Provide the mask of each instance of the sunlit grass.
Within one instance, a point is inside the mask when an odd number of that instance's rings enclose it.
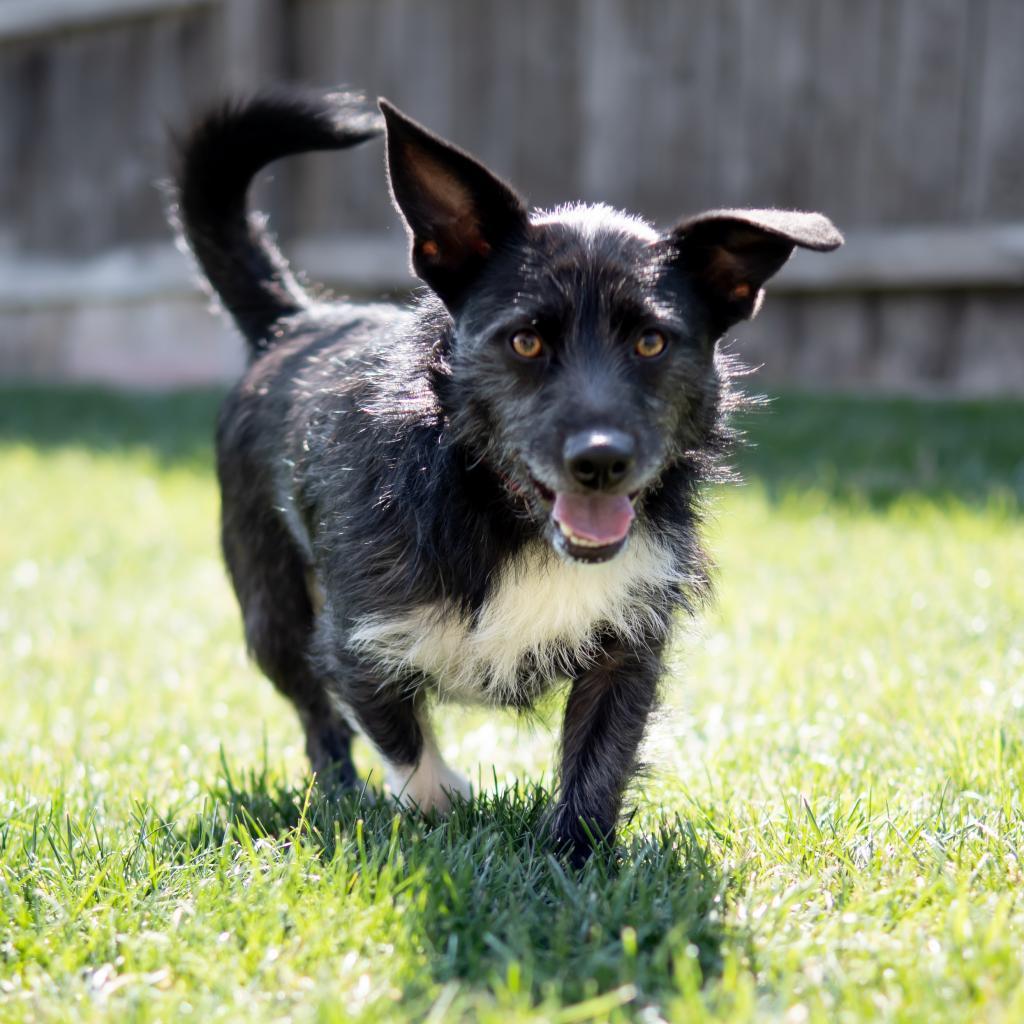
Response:
[[[440,730],[446,749],[485,794],[444,825],[396,818],[386,805],[325,800],[309,789],[299,730],[285,704],[244,659],[236,610],[219,561],[209,439],[215,402],[211,396],[117,399],[106,395],[4,392],[0,404],[0,1020],[401,1020],[490,1020],[1024,1020],[1024,517],[1024,406],[927,404],[790,398],[748,423],[755,445],[741,456],[749,484],[715,494],[707,533],[721,570],[716,607],[680,635],[664,712],[655,723],[619,861],[572,877],[536,842],[557,731],[557,706],[539,723],[488,713],[446,711]],[[360,746],[361,769],[377,768]]]

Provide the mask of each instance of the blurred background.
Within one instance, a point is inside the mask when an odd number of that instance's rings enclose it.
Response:
[[[810,389],[965,395],[1024,394],[1024,2],[1007,0],[478,0],[6,0],[0,6],[0,376],[8,380],[89,381],[144,388],[221,383],[238,372],[242,350],[220,319],[209,317],[186,260],[173,249],[157,184],[172,167],[167,135],[223,94],[281,80],[347,85],[386,96],[434,129],[477,154],[540,206],[576,198],[629,207],[665,226],[685,214],[720,205],[772,205],[823,210],[847,233],[848,247],[829,257],[797,256],[781,274],[756,322],[739,328],[736,349],[762,369],[762,382]],[[387,198],[379,143],[353,153],[311,157],[281,165],[257,195],[293,260],[314,278],[355,297],[409,290],[403,233]]]

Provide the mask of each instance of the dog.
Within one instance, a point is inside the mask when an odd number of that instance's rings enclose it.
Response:
[[[350,94],[287,89],[220,106],[199,121],[181,147],[174,217],[203,274],[247,341],[248,369],[223,403],[216,432],[223,550],[254,660],[299,713],[311,766],[322,783],[357,785],[349,746],[356,730],[380,753],[389,790],[401,803],[442,814],[470,785],[443,760],[429,720],[429,707],[452,699],[526,710],[555,685],[567,684],[557,789],[548,823],[556,846],[576,865],[611,841],[664,671],[663,657],[678,612],[692,612],[709,596],[709,565],[699,539],[701,486],[713,478],[730,443],[729,413],[738,401],[734,367],[717,346],[725,332],[757,311],[765,285],[798,247],[828,252],[843,239],[824,215],[771,209],[719,209],[688,218],[666,231],[604,205],[573,204],[538,212],[479,161],[381,100],[378,114]],[[345,149],[384,134],[390,192],[409,236],[412,268],[427,289],[409,306],[325,302],[304,288],[246,201],[251,179],[271,160],[308,151]]]

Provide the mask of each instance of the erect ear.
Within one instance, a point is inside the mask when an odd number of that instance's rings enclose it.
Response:
[[[457,304],[494,250],[528,223],[524,205],[515,192],[472,157],[415,123],[382,98],[378,103],[386,121],[388,171],[393,198],[406,223],[410,237],[413,270],[451,307]]]
[[[712,310],[716,330],[723,331],[740,319],[749,319],[757,313],[762,297],[762,287],[788,260],[796,246],[817,251],[831,251],[843,244],[843,237],[828,218],[818,213],[769,209],[761,210],[723,209],[703,213],[678,224],[670,234],[678,265],[696,278]]]

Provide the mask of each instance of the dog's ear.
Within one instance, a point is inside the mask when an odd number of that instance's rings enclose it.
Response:
[[[739,320],[752,318],[760,306],[763,284],[785,264],[796,246],[817,251],[831,251],[843,244],[843,237],[828,218],[818,213],[769,209],[759,210],[725,209],[702,213],[677,225],[669,235],[677,265],[695,278],[711,309],[715,330],[722,332]]]
[[[451,307],[456,306],[493,251],[527,224],[526,208],[515,192],[475,159],[422,127],[383,99],[378,102],[386,122],[388,174],[393,198],[407,225],[410,237],[413,270]]]

